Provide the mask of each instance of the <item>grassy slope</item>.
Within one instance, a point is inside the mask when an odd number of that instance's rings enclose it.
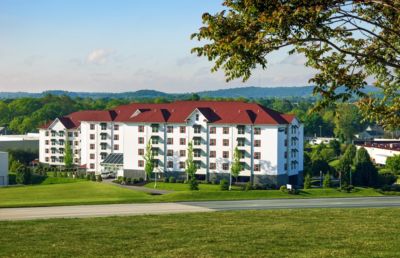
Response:
[[[0,188],[0,207],[42,206],[65,205],[92,204],[107,203],[140,202],[150,201],[151,196],[141,192],[138,192],[114,186],[87,181],[80,181],[73,183],[55,184]]]
[[[305,198],[328,197],[346,197],[369,196],[382,196],[373,189],[368,189],[358,188],[358,191],[353,193],[346,193],[340,192],[335,189],[310,189],[302,192],[298,195],[292,195],[276,190],[267,190],[241,191],[237,190],[229,191],[220,191],[218,185],[200,185],[200,191],[187,191],[188,184],[178,184],[160,183],[158,189],[174,189],[178,191],[160,196],[152,196],[145,193],[122,188],[117,186],[79,180],[72,183],[64,183],[69,182],[74,179],[62,178],[49,178],[44,185],[25,186],[17,187],[0,188],[0,207],[54,206],[61,205],[95,204],[112,203],[132,203],[155,202],[192,201],[217,200],[235,200],[256,199],[279,198]]]
[[[397,257],[400,251],[398,240],[400,236],[400,208],[375,208],[373,209],[319,209],[227,212],[121,217],[78,219],[58,219],[35,221],[0,222],[1,233],[0,238],[0,256],[34,257],[53,256],[61,257],[70,256],[90,257],[107,256],[119,257],[123,256],[148,257],[224,257],[228,256],[255,257]]]

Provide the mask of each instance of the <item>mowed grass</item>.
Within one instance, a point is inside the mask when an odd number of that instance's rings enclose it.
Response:
[[[156,189],[166,190],[177,191],[189,191],[189,184],[181,183],[173,183],[157,182],[157,185]],[[202,191],[221,191],[221,189],[220,185],[206,184],[199,184],[199,190]],[[151,189],[154,189],[154,182],[150,182],[145,185],[144,186]],[[242,189],[238,186],[233,186],[232,189],[235,190],[239,190]]]
[[[74,205],[85,204],[120,203],[141,202],[151,201],[151,196],[144,193],[122,188],[116,186],[110,185],[87,181],[75,181],[76,182],[67,183],[49,184],[28,186],[10,187],[0,188],[0,207],[17,207],[40,206]],[[68,178],[57,179],[55,180],[68,180]]]
[[[0,238],[0,257],[148,257],[397,257],[400,252],[400,223],[399,208],[373,208],[371,209],[319,209],[223,212],[125,217],[116,217],[81,219],[58,219],[31,221],[0,222],[1,233]]]
[[[382,194],[377,192],[373,189],[365,188],[357,188],[357,192],[349,193],[341,192],[336,189],[314,189],[302,190],[299,195],[293,195],[277,190],[262,190],[242,191],[235,188],[231,191],[221,191],[218,185],[200,185],[200,191],[188,191],[188,184],[182,184],[160,183],[158,189],[175,190],[175,192],[162,195],[150,195],[146,193],[123,188],[116,185],[112,185],[88,181],[77,180],[66,178],[49,178],[48,181],[41,185],[12,187],[0,188],[0,208],[13,207],[50,206],[92,204],[127,203],[162,202],[193,201],[220,200],[240,200],[259,199],[282,198],[302,198],[335,197],[352,197],[375,196],[382,196]]]

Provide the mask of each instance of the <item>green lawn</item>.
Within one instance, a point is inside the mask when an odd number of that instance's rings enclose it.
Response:
[[[116,217],[81,219],[59,219],[27,221],[0,222],[1,233],[0,238],[0,257],[129,257],[302,257],[397,257],[400,252],[400,225],[399,208],[374,208],[372,209],[319,209],[223,212],[141,216],[129,217]]]
[[[178,183],[171,183],[157,182],[157,187],[156,189],[166,190],[179,191],[187,191],[189,190],[189,186],[188,184]],[[220,185],[204,184],[199,184],[199,190],[202,191],[221,191],[221,189]],[[147,185],[144,186],[148,188],[154,189],[154,182],[153,182],[145,184]],[[236,190],[240,190],[241,188],[237,186],[233,186],[232,190],[233,189]]]
[[[373,196],[382,196],[382,194],[377,192],[373,189],[365,188],[357,188],[356,192],[350,193],[341,192],[336,189],[315,189],[301,190],[299,195],[293,195],[277,190],[263,190],[241,191],[237,186],[231,191],[221,191],[219,185],[200,184],[200,191],[188,191],[188,184],[168,183],[158,183],[158,189],[175,190],[174,192],[162,195],[150,195],[146,193],[123,188],[116,185],[112,185],[82,180],[76,180],[68,178],[55,178],[49,177],[39,185],[10,187],[0,188],[0,207],[56,206],[61,205],[97,204],[116,203],[168,202],[183,201],[227,200],[265,199],[274,198],[306,198],[329,197],[350,197]],[[148,186],[154,187],[151,182]]]
[[[151,196],[144,193],[130,190],[111,185],[104,184],[88,181],[75,180],[74,182],[70,183],[56,184],[40,185],[24,186],[0,188],[0,207],[15,207],[38,206],[74,205],[83,204],[117,203],[142,202],[151,201]],[[68,178],[54,178],[49,180],[64,180],[68,181]]]

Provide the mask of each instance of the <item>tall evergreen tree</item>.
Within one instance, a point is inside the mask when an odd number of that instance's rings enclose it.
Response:
[[[378,174],[377,170],[372,162],[368,153],[366,149],[362,147],[356,152],[355,163],[354,183],[355,185],[364,186],[374,186],[378,184],[377,179],[378,181]]]

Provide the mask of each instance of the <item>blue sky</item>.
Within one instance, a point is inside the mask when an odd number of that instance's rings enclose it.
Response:
[[[238,80],[226,84],[222,72],[210,73],[211,63],[190,53],[190,49],[200,43],[190,40],[190,34],[196,31],[201,25],[201,14],[205,12],[213,13],[221,9],[221,1],[213,0],[156,0],[150,1],[126,0],[0,0],[0,91],[26,91],[35,92],[58,89],[72,91],[110,91],[115,92],[151,89],[169,92],[189,92],[221,88],[226,88],[250,85],[263,86],[305,85],[312,74],[311,70],[303,66],[304,60],[301,56],[288,56],[284,51],[278,52],[269,57],[270,67],[268,71],[257,70],[248,82],[244,83]]]

